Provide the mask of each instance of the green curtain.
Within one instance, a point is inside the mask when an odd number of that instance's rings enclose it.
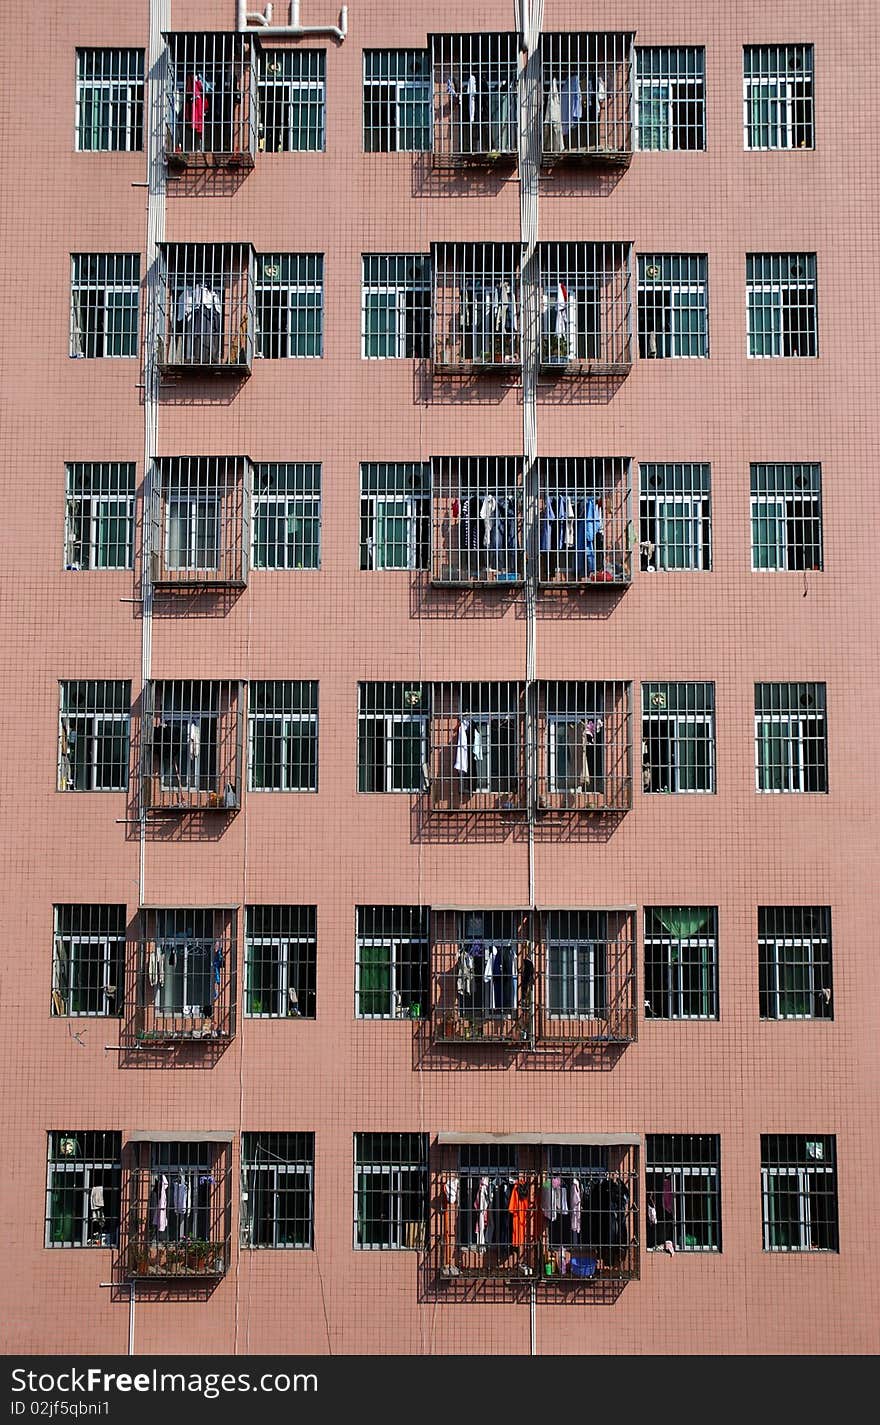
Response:
[[[359,967],[359,1011],[361,1015],[391,1015],[391,971],[392,951],[390,945],[379,943],[365,943],[360,946]]]
[[[664,907],[655,909],[654,913],[669,935],[678,940],[687,939],[699,933],[708,924],[710,912],[707,908]]]

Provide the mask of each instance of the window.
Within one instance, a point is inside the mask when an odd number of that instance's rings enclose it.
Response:
[[[256,264],[256,355],[264,358],[319,357],[323,355],[323,255],[279,254],[258,254]]]
[[[386,683],[359,683],[358,755],[358,789],[362,792],[417,792],[423,788],[427,761],[430,702],[428,687],[420,684]]]
[[[708,357],[707,260],[703,255],[643,255],[638,257],[638,323],[639,353],[642,358]]]
[[[136,254],[72,254],[71,259],[71,316],[70,357],[100,358],[107,357],[133,357],[137,355],[140,256]]]
[[[641,569],[648,572],[671,570],[711,570],[711,467],[707,464],[641,464],[640,529]]]
[[[813,149],[814,142],[813,45],[788,45],[784,46],[744,46],[744,145],[747,150]]]
[[[365,152],[426,151],[431,149],[432,113],[432,95],[430,58],[427,51],[413,50],[364,50],[363,139]]]
[[[758,932],[760,995],[760,1015],[762,1019],[833,1019],[832,996],[831,917],[829,907],[770,906],[758,908]]]
[[[52,1013],[57,1016],[113,1016],[120,1013],[123,1001],[126,907],[122,905],[87,905],[61,904],[54,907],[54,941],[52,991]]]
[[[720,1141],[717,1135],[647,1134],[646,1141],[647,1248],[659,1251],[669,1241],[677,1251],[720,1251]]]
[[[665,907],[644,907],[644,980],[646,1017],[656,1019],[714,1020],[718,1018],[718,975],[717,908],[669,906]]]
[[[642,150],[701,150],[705,148],[705,112],[704,51],[702,47],[636,47],[636,129],[637,147]]]
[[[600,159],[628,157],[632,148],[632,59],[634,34],[625,32],[607,32],[555,33],[551,31],[541,35],[543,122],[542,156],[546,162],[570,152],[581,155],[594,154]]]
[[[827,738],[824,683],[761,683],[755,685],[755,719],[756,787],[759,792],[827,792]]]
[[[816,254],[799,254],[747,254],[746,263],[748,356],[759,358],[786,357],[814,357],[818,355],[817,336]]]
[[[423,463],[382,463],[361,463],[361,499],[360,568],[364,570],[406,570],[423,569],[428,566],[430,465]]]
[[[752,570],[794,571],[823,569],[821,487],[821,464],[751,464]]]
[[[838,1251],[838,1230],[836,1156],[836,1139],[834,1135],[811,1135],[761,1135],[763,1251]]]
[[[418,1018],[428,1012],[428,912],[424,906],[357,906],[356,976],[356,1016],[360,1018]]]
[[[246,908],[245,937],[245,990],[244,1011],[246,1016],[268,1018],[316,1018],[316,906],[252,905]]]
[[[264,152],[320,151],[325,149],[325,52],[321,50],[262,49],[258,50],[258,98],[260,131],[259,148]]]
[[[135,479],[135,464],[114,462],[76,462],[66,464],[65,568],[69,570],[127,569],[133,568],[133,534]]]
[[[61,681],[60,689],[58,787],[62,791],[124,791],[128,785],[130,703],[130,681]]]
[[[440,367],[455,369],[477,367],[490,372],[501,366],[518,371],[520,358],[520,277],[521,245],[513,243],[444,243],[432,245],[434,348],[434,360]],[[576,322],[577,298],[573,295],[572,323]],[[567,360],[568,342],[559,344],[560,353],[564,350]],[[567,322],[568,309],[566,305],[563,316]]]
[[[241,1246],[247,1248],[311,1248],[313,1243],[314,1143],[313,1133],[282,1132],[242,1133],[242,1164]]]
[[[655,683],[642,683],[642,711],[643,791],[648,792],[715,792],[714,746],[714,683]]]
[[[76,150],[81,151],[141,151],[144,146],[144,52],[139,49],[79,49],[77,53],[76,116]]]
[[[145,503],[149,514],[146,524],[145,547],[151,581],[155,586],[246,584],[252,469],[247,458],[232,456],[185,456],[157,458]]]
[[[126,1173],[127,1234],[130,1257],[130,1275],[156,1277],[220,1277],[228,1267],[230,1226],[231,1143],[218,1141],[185,1141],[137,1142],[131,1146],[138,1151],[142,1166]],[[159,1205],[164,1195],[164,1212]]]
[[[430,348],[431,310],[431,258],[419,255],[363,255],[362,355],[366,358],[404,358],[428,356]]]
[[[354,1247],[361,1250],[421,1249],[425,1241],[427,1209],[427,1135],[420,1133],[359,1133],[354,1135]]]
[[[249,685],[249,789],[264,791],[317,791],[318,763],[318,685],[316,681],[301,682],[257,681]]]
[[[192,166],[205,167],[215,158],[224,166],[247,169],[253,166],[259,116],[255,99],[256,58],[260,43],[252,32],[235,31],[167,33],[167,58],[165,152],[170,171]]]
[[[255,569],[316,569],[320,567],[321,543],[321,465],[316,463],[282,463],[256,465],[252,524],[253,536],[252,564]]]
[[[605,1015],[608,1009],[608,969],[607,964],[608,930],[605,911],[551,911],[547,920],[547,1006],[551,1018],[593,1018]]]
[[[584,369],[598,373],[627,371],[631,364],[631,244],[622,242],[594,243],[568,243],[542,242],[538,246],[540,292],[540,362],[543,367],[576,369],[578,363],[589,363]],[[491,315],[491,302],[483,302],[487,315]],[[516,290],[519,270],[511,277]],[[517,251],[515,261],[518,270],[521,257]]]
[[[48,1160],[45,1246],[53,1248],[101,1246],[116,1246],[119,1231],[121,1174],[121,1134],[117,1132],[64,1130],[50,1132],[48,1136]]]

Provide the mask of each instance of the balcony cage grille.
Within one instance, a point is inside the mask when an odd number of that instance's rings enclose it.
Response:
[[[441,243],[432,245],[434,363],[437,368],[452,373],[494,374],[518,372],[520,359],[520,277],[521,247],[513,243]]]
[[[517,152],[518,120],[518,82],[516,36],[509,33],[430,35],[433,90],[433,160],[436,167],[447,168],[513,165]]]
[[[158,325],[159,329],[158,364],[160,371],[181,374],[196,372],[240,376],[250,371],[254,354],[255,310],[255,253],[250,243],[203,243],[171,244],[159,244]]]
[[[177,32],[166,34],[168,53],[165,126],[165,157],[170,170],[211,167],[252,169],[257,145],[258,113],[256,97],[256,68],[259,40],[243,32],[186,33]]]
[[[149,509],[148,550],[151,583],[172,588],[224,586],[242,587],[247,583],[250,542],[250,520],[252,485],[252,466],[248,458],[236,456],[185,456],[159,459],[155,462]]]
[[[431,807],[446,811],[520,811],[526,809],[525,689],[523,684],[504,682],[445,682],[433,684],[429,766]]]
[[[632,801],[632,739],[629,683],[622,681],[584,682],[540,681],[537,686],[537,715],[535,728],[536,806],[539,811],[618,812],[630,809]]]
[[[123,1207],[120,1269],[122,1277],[170,1282],[218,1279],[224,1275],[229,1268],[231,1236],[231,1146],[226,1143],[183,1140],[176,1142],[140,1142],[127,1145],[123,1170]]]
[[[432,462],[432,514],[431,581],[442,585],[507,585],[521,583],[524,577],[522,460],[518,457],[435,457]]]
[[[627,586],[631,580],[634,533],[631,516],[631,461],[627,458],[540,458],[537,462],[539,493],[538,577],[540,585],[555,587]]]
[[[315,906],[279,905],[251,905],[246,907],[244,1017],[314,1019],[316,1011],[317,912]]]
[[[54,942],[51,1005],[53,1016],[118,1016],[123,1008],[126,922],[126,906],[111,904],[59,904],[54,907]]]
[[[142,735],[142,794],[145,811],[155,813],[199,811],[229,812],[240,808],[242,783],[244,684],[236,680],[164,680],[146,683],[143,698]]]
[[[829,1020],[833,1018],[831,912],[828,906],[758,906],[758,930],[760,1005],[760,1017],[765,1020],[808,1019]]]
[[[547,372],[594,375],[626,375],[632,363],[631,243],[578,243],[539,243],[538,250],[541,313],[540,320],[540,366]]]
[[[137,939],[128,958],[132,983],[128,1001],[136,1007],[132,1029],[135,1042],[142,1046],[180,1042],[229,1041],[234,1036],[236,1019],[237,939],[237,915],[234,910],[207,908],[167,909],[144,909],[139,916]]]
[[[542,160],[547,167],[566,160],[626,168],[632,155],[632,79],[634,34],[630,33],[543,33],[540,42],[543,110]]]

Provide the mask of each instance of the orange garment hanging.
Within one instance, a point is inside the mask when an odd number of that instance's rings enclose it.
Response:
[[[512,1226],[512,1245],[520,1247],[537,1239],[537,1206],[535,1184],[519,1180],[513,1186],[508,1206],[513,1219]]]

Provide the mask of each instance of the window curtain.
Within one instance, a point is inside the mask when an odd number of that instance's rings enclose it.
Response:
[[[391,1015],[391,980],[392,948],[389,944],[361,943],[359,958],[359,1011],[361,1015]]]
[[[643,150],[668,150],[671,146],[671,133],[669,121],[669,86],[661,82],[651,84],[640,85],[639,98],[639,147]]]
[[[696,935],[707,926],[710,916],[708,909],[700,908],[664,907],[653,910],[656,918],[671,937],[677,940],[688,939]]]

